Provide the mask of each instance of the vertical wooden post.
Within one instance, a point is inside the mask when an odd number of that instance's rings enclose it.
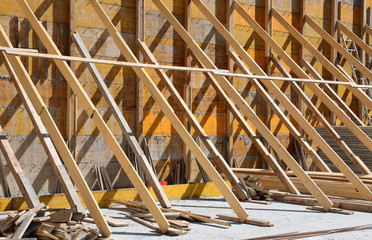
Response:
[[[136,137],[140,146],[142,145],[143,137],[143,84],[141,80],[136,76],[136,124],[135,131]],[[145,18],[144,12],[145,4],[144,0],[136,0],[136,38],[141,39],[139,40],[144,41]],[[136,52],[139,62],[143,62],[143,57],[139,49],[137,48]]]
[[[269,35],[272,36],[272,17],[271,13],[272,5],[272,0],[265,0],[265,14],[264,12],[265,23],[264,28]],[[268,76],[272,75],[271,74],[271,59],[270,61],[271,55],[271,49],[269,45],[265,42],[265,71]],[[264,101],[261,103],[265,105],[265,124],[269,130],[270,128],[271,130],[271,121],[272,113],[271,106],[265,102]],[[259,165],[256,167],[262,167],[267,166],[266,162],[262,160],[263,161],[258,161]],[[264,141],[265,146],[270,150],[270,146],[266,143],[268,142]]]
[[[76,155],[77,135],[76,137],[77,129],[77,105],[76,96],[66,82],[67,88],[67,135],[68,145],[72,155],[76,160]],[[76,27],[75,18],[75,0],[70,0],[69,3],[69,49],[68,53],[70,56],[74,56],[75,49],[73,43],[72,39],[72,35],[74,32]],[[75,72],[75,65],[73,62],[69,62],[72,71]]]
[[[337,26],[336,24],[339,16],[338,15],[338,4],[339,0],[332,0],[331,3],[331,26],[330,35],[334,37],[337,41],[338,37],[338,33]],[[330,59],[333,64],[335,64],[337,60],[337,51],[331,46],[330,52],[331,54]],[[330,121],[331,125],[336,125],[336,121],[337,121],[335,114],[334,115],[332,111],[330,114]],[[330,86],[333,88],[336,93],[338,93],[338,87],[339,86],[335,85]],[[335,75],[332,75],[332,79],[335,81],[337,79],[333,76]]]
[[[192,89],[190,85],[191,77],[191,72],[184,72],[184,76],[185,76],[184,80],[183,89],[183,98],[188,107],[192,112]],[[185,176],[186,180],[186,184],[190,182],[191,174],[192,167],[191,154],[190,150],[184,142],[183,144],[183,159],[185,163],[186,168],[186,172]],[[191,22],[190,10],[191,6],[191,0],[184,0],[184,27],[188,32]],[[184,63],[186,67],[191,67],[191,57],[189,56],[187,44],[184,44],[184,50],[185,56]],[[187,119],[186,114],[183,114],[183,122],[188,132],[190,132],[191,128],[190,124]]]
[[[306,7],[305,0],[300,0],[300,27],[299,31],[303,36],[304,34],[304,25],[305,27],[304,17],[306,13]],[[302,63],[301,59],[304,59],[305,57],[304,48],[302,44],[300,44],[299,54],[300,64]],[[305,105],[302,100],[299,99],[299,108],[300,110],[303,114],[305,117]],[[298,84],[303,90],[305,85],[301,83],[298,83]]]
[[[371,7],[368,7],[366,14],[367,15],[366,20],[366,25],[371,26]],[[371,36],[369,34],[365,34],[366,40],[365,38],[367,45],[369,45],[370,47],[371,42],[370,44]],[[371,58],[372,56],[368,55],[367,54],[367,59],[365,60],[367,60],[366,64],[367,68],[371,69],[370,68],[370,64]],[[365,31],[365,27],[363,25],[363,27]]]
[[[365,30],[364,26],[365,26],[367,21],[366,16],[366,0],[361,0],[360,13],[360,33],[359,37],[364,41],[362,42],[366,42]],[[361,48],[358,48],[360,56],[361,63],[364,65],[366,65],[366,55],[365,51]],[[363,107],[363,103],[359,100],[358,101],[358,106],[360,119],[366,119],[364,118],[363,117],[363,112],[365,111]],[[362,76],[362,75],[360,72],[359,75],[360,79]],[[366,84],[364,83],[363,83],[361,84]]]
[[[226,126],[227,142],[226,147],[227,145],[227,156],[226,160],[227,160],[229,165],[233,167],[233,154],[234,156],[233,149],[234,141],[233,137],[234,131],[233,126],[233,122],[234,120],[233,115],[230,110],[227,110],[226,117]],[[229,32],[233,35],[234,35],[234,15],[233,0],[227,0],[226,3],[227,3],[226,10],[226,21],[227,19],[226,27]],[[230,45],[226,42],[227,59],[228,67],[229,72],[233,72],[233,67],[234,63],[230,56],[229,51],[233,50]],[[233,85],[233,78],[230,79],[230,81]]]

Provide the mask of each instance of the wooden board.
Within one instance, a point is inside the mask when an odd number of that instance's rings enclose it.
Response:
[[[294,82],[292,82],[291,85],[294,90],[303,101],[305,103],[309,110],[311,110],[314,115],[318,120],[324,127],[334,140],[347,155],[358,168],[365,174],[372,174],[372,173],[364,163],[352,150],[341,137],[336,131],[334,128],[321,113],[308,97],[304,94],[303,95],[303,90]],[[280,64],[281,65],[280,61],[275,57],[273,59],[276,64]],[[283,72],[284,77],[285,76],[290,77],[289,73],[285,72]],[[322,138],[325,140],[323,137]]]
[[[87,63],[87,66],[102,94],[108,104],[110,109],[119,125],[125,138],[133,151],[142,168],[145,172],[150,181],[152,187],[159,201],[163,207],[172,207],[164,192],[161,186],[157,177],[151,167],[148,160],[142,150],[133,132],[130,128],[128,124],[111,94],[103,79],[97,69],[93,63]],[[88,50],[80,37],[77,33],[74,33],[72,37],[79,51],[82,56],[88,59],[92,58]]]
[[[160,229],[165,232],[168,228],[169,224],[142,181],[141,180],[122,149],[120,145],[115,138],[102,118],[87,94],[79,82],[77,78],[72,72],[66,61],[59,61],[55,60],[54,62],[79,100],[87,114],[93,121],[106,141],[108,145],[123,168],[128,177],[151,212],[159,225]],[[17,1],[33,28],[48,51],[53,54],[61,56],[60,52],[45,29],[40,23],[28,5],[25,0],[17,0]],[[101,211],[98,208],[97,211],[90,211],[97,224],[102,234],[110,236],[111,232],[106,222],[103,218]],[[98,207],[94,199],[91,205]]]
[[[238,183],[239,182],[237,178],[227,163],[203,129],[197,120],[180,95],[167,75],[164,70],[159,69],[157,72],[160,77],[166,85],[168,89],[172,95],[178,106],[186,116],[192,126],[195,130],[206,147],[210,152],[214,158],[219,168],[224,174],[231,183],[237,193],[240,200],[245,200],[247,197],[243,191]],[[147,62],[154,64],[159,64],[149,49],[144,42],[137,41],[138,44]]]
[[[372,48],[368,45],[361,39],[344,25],[341,21],[337,21],[337,25],[341,31],[345,34],[353,41],[362,49],[369,55],[372,56]]]
[[[358,68],[359,71],[369,79],[372,79],[372,72],[368,69],[360,62],[353,56],[349,53],[335,40],[325,31],[309,17],[305,15],[305,20],[307,24],[311,26],[322,38],[334,48],[353,65]],[[340,81],[350,82],[349,78],[345,77],[333,64],[320,53],[316,48],[297,35],[303,36],[293,32],[292,36],[296,38],[296,40],[303,44],[323,66]],[[372,101],[370,97],[364,92],[360,89],[346,86],[346,88],[352,92],[362,103],[372,109]],[[277,11],[273,11],[273,16],[281,16]],[[282,23],[284,27],[289,28],[284,24]]]
[[[4,53],[0,53],[0,57],[3,61],[20,96],[25,107],[32,122],[40,140],[47,154],[50,163],[63,189],[70,204],[71,208],[76,208],[78,212],[84,213],[85,210],[79,198],[73,183],[65,168],[62,163],[49,135],[40,117],[37,113],[21,83],[17,75],[11,65],[7,57]]]
[[[188,146],[196,158],[210,177],[220,190],[222,194],[235,212],[239,217],[243,221],[248,215],[245,210],[223,180],[222,178],[196,143],[192,137],[175,114],[174,111],[149,76],[144,69],[137,68],[133,68],[136,74],[151,93],[155,100],[160,106],[163,112],[176,130],[182,139]],[[130,62],[138,63],[137,59],[117,30],[105,13],[99,3],[95,0],[90,0],[90,2],[107,29],[110,33],[114,41],[127,61]]]
[[[110,236],[111,232],[106,222],[104,221],[103,216],[98,206],[93,197],[93,196],[67,146],[54,121],[41,98],[34,84],[19,58],[20,57],[10,56],[8,58],[10,63],[18,75],[18,77],[37,112],[41,118],[50,135],[50,136],[66,166],[69,171],[69,173],[81,194],[84,201],[90,212],[94,214],[97,226],[104,236]],[[11,48],[12,46],[3,28],[0,25],[0,44]]]
[[[289,112],[309,135],[312,139],[327,155],[330,159],[349,180],[368,200],[372,200],[372,193],[361,181],[355,174],[324,140],[295,107],[287,100],[288,106],[285,107]],[[294,72],[298,77],[311,79],[307,75],[285,52],[259,25],[236,1],[235,3],[235,8],[244,19],[249,22],[249,23],[261,37],[270,44],[272,48],[278,55]],[[372,140],[363,132],[355,124],[319,87],[318,85],[310,83],[306,83],[307,85],[323,102],[333,112],[356,134],[358,133],[361,138],[367,142],[371,142],[370,145],[372,149]],[[273,8],[273,14],[275,11]]]
[[[28,178],[24,172],[5,134],[5,133],[0,125],[0,149],[15,180],[29,208],[33,208],[40,204],[40,202],[32,185]]]
[[[241,109],[252,123],[268,142],[271,146],[286,163],[290,168],[298,173],[298,175],[311,190],[316,197],[319,198],[324,206],[332,206],[331,202],[311,180],[304,172],[298,164],[278,140],[265,125],[256,115],[253,110],[230,83],[222,76],[214,75],[218,83]],[[153,1],[165,16],[179,34],[189,46],[190,48],[205,66],[209,68],[217,68],[196,43],[193,39],[182,27],[161,1],[157,0],[153,0]],[[225,31],[224,35],[230,35],[227,30],[223,27]],[[233,41],[229,42],[232,46]]]
[[[354,122],[356,124],[359,126],[363,126],[364,124],[358,117],[349,107],[328,84],[322,84],[319,86],[324,88],[323,89],[338,105]],[[320,74],[305,60],[304,59],[300,59],[301,63],[303,66],[315,79],[324,80]]]

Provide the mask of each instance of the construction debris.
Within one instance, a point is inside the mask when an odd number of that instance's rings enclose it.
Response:
[[[262,184],[258,182],[261,179],[255,177],[251,175],[247,175],[244,179],[238,179],[240,180],[239,184],[243,190],[246,194],[248,198],[246,201],[249,202],[263,204],[271,204],[268,202],[264,202],[274,200],[270,197],[269,193],[269,189],[265,189],[262,185]]]
[[[3,215],[7,214],[6,218],[0,221],[0,237],[7,237],[7,239],[20,239],[25,237],[38,239],[71,240],[80,240],[87,239],[92,240],[102,238],[97,230],[83,225],[81,221],[86,221],[94,223],[94,221],[87,221],[91,218],[85,218],[85,215],[78,213],[72,209],[50,209],[42,203],[36,207],[27,211],[25,210],[17,212],[15,211],[5,212],[0,214]],[[111,226],[128,226],[128,224],[110,217],[105,217],[105,218]],[[81,219],[75,222],[73,219]]]

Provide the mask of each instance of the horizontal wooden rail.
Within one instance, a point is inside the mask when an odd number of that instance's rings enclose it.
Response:
[[[210,69],[200,68],[186,67],[167,65],[146,64],[140,63],[127,62],[108,60],[86,58],[70,56],[65,56],[53,54],[40,53],[32,51],[21,51],[13,49],[4,49],[6,54],[19,56],[30,57],[40,58],[45,59],[49,59],[67,61],[77,62],[92,63],[110,65],[139,68],[165,69],[168,70],[183,71],[206,72],[227,72],[227,70]]]

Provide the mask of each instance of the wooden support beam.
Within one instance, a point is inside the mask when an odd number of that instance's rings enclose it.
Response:
[[[136,82],[136,116],[135,120],[136,124],[136,130],[135,134],[140,146],[143,141],[143,84],[141,80],[136,76],[135,76],[137,81]],[[144,12],[145,6],[145,1],[143,0],[136,0],[136,38],[142,40],[140,41],[144,41],[145,31],[145,16]],[[143,61],[143,57],[140,52],[139,49],[135,49],[137,50],[136,54],[139,61],[141,64]]]
[[[277,175],[277,176],[281,181],[288,191],[297,194],[298,190],[294,186],[289,178],[286,177],[283,170],[275,158],[268,150],[261,140],[260,136],[256,134],[254,130],[250,126],[236,107],[229,97],[222,88],[217,82],[213,75],[209,73],[204,73],[207,79],[214,88],[220,98],[225,100],[228,108],[239,123],[241,128],[245,131],[255,147],[256,147],[260,154]],[[191,52],[193,58],[201,68],[204,66],[200,61],[198,57],[197,57]]]
[[[337,29],[337,25],[336,23],[339,17],[339,0],[331,0],[330,24],[331,26],[330,30],[330,34],[334,39],[338,39],[339,33]],[[336,64],[337,58],[337,52],[331,45],[330,47],[330,53],[331,53],[330,57],[330,61],[334,64]],[[336,125],[337,123],[337,119],[334,113],[330,111],[330,121],[331,125]],[[338,93],[338,86],[331,86],[331,87],[334,91],[334,92]],[[305,25],[304,19],[306,15],[305,13],[302,19],[303,23],[303,25]],[[336,81],[336,77],[332,74],[332,80]]]
[[[114,99],[100,74],[98,70],[93,63],[89,63],[87,66],[89,70],[107,103],[108,103],[109,107],[120,127],[126,140],[135,154],[142,168],[145,172],[158,199],[163,208],[167,208],[171,207],[171,205],[161,186],[157,177],[151,167],[147,158],[141,148],[139,143],[133,133]],[[92,58],[88,50],[80,37],[77,33],[74,33],[72,37],[81,55],[86,58]]]
[[[365,25],[364,27],[365,31],[368,35],[372,36],[372,29],[369,25]]]
[[[366,44],[366,35],[364,26],[367,24],[367,17],[366,0],[361,0],[360,13],[360,26],[359,30],[360,30],[359,36],[356,40],[355,43],[359,39],[362,41],[357,45],[361,48],[359,52],[360,53],[360,57],[362,64],[366,66],[366,54],[370,56],[372,52],[372,50],[369,45]],[[368,46],[369,51],[366,50],[365,47]],[[361,45],[363,45],[364,44],[363,48]]]
[[[227,110],[226,115],[226,123],[227,145],[226,143],[227,151],[227,160],[230,166],[234,165],[233,164],[234,148],[234,128],[233,124],[234,120],[233,113],[229,110]],[[227,0],[226,3],[226,27],[233,36],[234,32],[234,17],[233,0]],[[230,45],[228,44],[226,45],[227,57],[227,68],[229,72],[233,72],[234,70],[234,64],[231,58],[228,54],[229,51],[232,50]],[[230,80],[231,84],[233,84],[233,78],[228,79]]]
[[[305,30],[304,23],[304,16],[306,12],[306,1],[304,0],[300,0],[300,23],[299,30],[301,34],[303,34]],[[304,116],[306,115],[306,107],[304,103],[299,98],[298,103],[298,107]],[[299,48],[299,58],[301,59],[305,57],[305,53],[302,44]],[[304,87],[305,85],[301,83],[298,83],[300,87],[304,90]]]
[[[361,39],[344,25],[341,21],[338,21],[337,24],[340,30],[353,41],[361,48],[361,50],[369,55],[372,55],[372,48],[368,45]],[[361,56],[361,61],[363,60]],[[362,57],[361,51],[360,54]]]
[[[84,213],[85,210],[80,200],[73,183],[64,166],[61,161],[57,152],[43,123],[36,111],[30,100],[19,79],[15,71],[11,65],[6,55],[2,51],[0,54],[0,58],[5,65],[11,77],[12,81],[16,88],[18,93],[19,94],[31,120],[38,136],[47,154],[48,159],[59,182],[60,183],[72,209],[76,208],[78,212]]]
[[[193,96],[192,98],[191,76],[192,72],[184,72],[183,95],[183,99],[188,107],[188,108],[192,110],[192,102]],[[190,150],[184,142],[183,145],[183,159],[186,166],[185,174],[186,179],[186,183],[189,183],[190,181],[192,169],[192,163],[191,154]],[[191,24],[191,0],[184,0],[184,13],[185,11],[184,20],[184,27],[188,32]],[[191,66],[191,57],[189,56],[188,49],[187,45],[185,43],[184,48],[184,66],[189,67]],[[192,131],[191,130],[191,126],[187,119],[186,114],[183,114],[183,122],[188,132]]]
[[[308,108],[314,115],[322,125],[323,125],[330,135],[336,142],[345,153],[358,168],[362,173],[367,174],[372,174],[372,173],[369,169],[364,163],[349,147],[328,121],[325,118],[317,108],[308,97],[304,94],[303,95],[303,91],[296,83],[292,82],[291,85],[294,90],[298,95],[304,102]],[[285,76],[290,77],[289,73],[284,73]],[[274,61],[280,63],[278,59],[274,58],[275,59]]]
[[[353,183],[356,188],[360,191],[367,200],[372,200],[372,193],[355,174],[324,140],[306,120],[305,122],[306,126],[301,123],[302,126],[313,140],[324,152],[328,152],[327,156],[331,156],[330,159],[341,172],[345,174],[349,181]],[[272,48],[286,63],[298,77],[311,79],[308,76],[285,52],[259,25],[236,1],[235,3],[236,9],[243,17],[251,25],[264,41],[268,41]],[[359,137],[365,141],[365,145],[369,141],[372,148],[372,140],[359,128],[349,118],[316,84],[307,83],[307,85],[323,102],[332,111],[347,125],[354,134],[358,134]],[[294,117],[299,111],[292,113],[288,107],[287,109]],[[297,119],[301,119],[302,115],[295,118]],[[273,16],[275,12],[273,8]]]
[[[367,68],[358,60],[344,48],[334,39],[310,17],[306,15],[305,18],[306,23],[310,26],[328,43],[333,47],[346,59],[357,68],[364,75],[369,79],[372,79],[372,72]],[[370,98],[369,100],[371,102],[372,102]],[[338,79],[341,80],[343,79]]]
[[[39,205],[40,203],[35,191],[27,176],[24,172],[5,134],[1,126],[0,127],[0,149],[15,180],[29,208],[33,208]]]
[[[203,168],[217,186],[226,200],[241,220],[242,221],[247,218],[248,214],[231,191],[222,178],[199,147],[195,142],[192,137],[175,114],[168,102],[161,93],[144,69],[138,68],[132,68],[153,96],[155,100],[160,106],[162,110],[185,143],[186,143]],[[100,19],[111,35],[115,43],[127,61],[138,63],[138,59],[134,55],[126,43],[101,7],[97,0],[90,0],[90,2]]]
[[[325,84],[321,84],[320,86],[338,105],[354,122],[356,124],[359,126],[364,126],[364,124],[361,120],[338,95],[329,85]],[[302,59],[300,60],[304,68],[312,75],[314,79],[323,80],[322,76],[321,76],[306,60]]]
[[[336,68],[334,64],[332,63],[317,50],[314,46],[309,43],[304,36],[303,36],[294,28],[273,8],[273,15],[291,34],[301,45],[305,48],[332,74],[340,81],[347,82],[351,82],[350,78],[346,77],[340,70]],[[369,96],[360,89],[349,86],[345,87],[356,96],[362,103],[370,108],[372,107],[372,102]],[[318,26],[319,30],[324,34],[322,35],[327,34],[329,39],[333,39],[327,33]]]
[[[269,104],[285,126],[288,128],[292,135],[304,148],[306,152],[310,155],[313,160],[317,165],[321,171],[331,172],[331,170],[305,140],[298,131],[292,124],[279,107],[266,91],[260,83],[255,79],[251,79],[251,82],[253,85],[261,95],[265,101]],[[243,73],[250,74],[250,72],[240,58],[234,53],[230,52],[234,59],[235,63],[239,66]]]
[[[372,151],[372,141],[341,109],[330,99],[328,95],[324,94],[318,86],[314,84],[308,84],[307,86],[318,96],[329,109],[337,115],[340,119],[353,133],[368,149]],[[351,81],[346,77],[320,53],[302,36],[280,15],[277,11],[273,10],[273,14],[284,27],[302,44],[306,47],[310,46],[312,47],[308,47],[314,51],[311,51],[314,56],[320,55],[319,60],[330,65],[329,71],[333,70],[339,75],[334,75],[339,79],[344,79],[347,81]],[[296,65],[293,63],[293,68],[298,72],[297,76],[302,76],[307,77],[306,73]],[[287,58],[292,59],[285,55],[284,51],[282,55]],[[278,51],[283,51],[280,47],[278,47]],[[372,103],[371,99],[368,99],[369,103]],[[364,93],[358,89],[360,93]]]
[[[275,111],[286,126],[290,130],[292,134],[296,139],[304,148],[313,158],[315,162],[319,164],[319,166],[322,170],[329,171],[329,169],[307,142],[303,139],[301,135],[297,130],[290,122],[284,114],[275,103],[273,100],[263,88],[256,80],[254,85],[263,97]],[[246,52],[236,40],[226,29],[201,1],[202,0],[193,0],[206,17],[211,21],[214,26],[231,45],[239,55],[247,60],[245,61],[250,62],[247,59],[252,60]],[[260,76],[261,75],[267,76],[256,63],[253,67],[256,68],[256,72],[259,72]],[[245,64],[240,64],[240,68],[241,68],[246,72],[250,73],[248,69],[243,65]],[[271,89],[275,85],[269,81],[264,83],[271,83],[273,86],[268,85]],[[236,62],[239,62],[239,58],[235,57]],[[291,102],[287,100],[288,104]],[[247,117],[248,113],[245,113]]]
[[[67,135],[68,145],[71,152],[74,158],[76,159],[77,138],[76,133],[77,135],[77,103],[76,96],[73,92],[71,88],[67,85],[67,102],[66,106],[67,110]],[[75,16],[75,0],[69,0],[69,36],[68,40],[69,42],[68,52],[69,56],[74,56],[75,50],[72,39],[72,35],[75,31],[76,27]],[[72,72],[76,71],[75,70],[75,66],[74,62],[69,62]]]
[[[169,223],[162,213],[144,184],[131,164],[130,160],[127,157],[119,144],[100,115],[96,108],[83,88],[77,78],[73,73],[65,61],[54,60],[54,62],[61,72],[67,82],[74,92],[82,105],[88,116],[90,116],[105,140],[124,170],[129,179],[136,189],[141,198],[148,207],[150,211],[153,215],[159,226],[164,232],[169,228]],[[25,0],[17,0],[18,4],[25,14],[33,28],[48,51],[49,52],[56,55],[62,55],[43,26],[40,23]],[[98,214],[90,211],[93,217]],[[101,230],[110,232],[109,228]],[[107,225],[106,220],[102,221]],[[101,215],[100,210],[99,213]]]
[[[18,49],[12,48],[14,49],[9,49],[0,47],[0,51],[3,50],[9,55],[10,55],[41,58],[65,61],[75,61],[87,63],[106,64],[104,65],[122,66],[136,68],[164,69],[170,70],[181,71],[209,72],[225,73],[229,72],[227,70],[198,68],[167,65],[161,65],[147,64],[139,63],[125,62],[109,60],[95,59],[88,59],[80,57],[62,56],[63,55],[50,54],[40,53],[32,51],[21,51]]]
[[[234,188],[237,195],[240,200],[245,200],[247,197],[243,190],[240,187],[238,178],[234,174],[229,166],[223,157],[219,152],[215,146],[201,126],[176,89],[164,70],[159,69],[157,72],[160,78],[163,80],[176,103],[188,120],[208,150],[214,158],[216,163],[220,170],[230,182]],[[145,58],[147,62],[154,64],[159,64],[151,52],[148,48],[145,43],[138,40],[137,43],[141,47],[142,53]]]
[[[14,70],[18,75],[18,77],[31,102],[44,124],[56,148],[67,168],[72,179],[80,192],[85,203],[102,235],[108,238],[111,234],[111,231],[103,217],[102,213],[95,200],[89,188],[64,140],[48,110],[29,75],[22,63],[19,57],[13,56],[8,57],[10,63]],[[13,47],[3,28],[0,25],[0,45],[8,47]]]
[[[221,76],[215,75],[215,79],[238,106],[242,108],[248,118],[257,129],[265,138],[271,146],[286,163],[291,169],[298,173],[298,177],[302,179],[304,183],[319,201],[325,208],[332,208],[332,203],[303,171],[296,161],[292,157],[264,124],[256,115],[254,111],[250,107],[231,84],[226,79]],[[193,39],[182,27],[166,6],[159,0],[153,0],[158,9],[159,9],[186,43],[188,43],[190,48],[203,64],[205,67],[212,68],[217,68],[202,50]]]
[[[271,11],[273,3],[273,1],[271,0],[265,0],[265,13],[264,17],[265,19],[265,23],[264,27],[267,32],[272,36],[272,18]],[[265,69],[267,75],[269,76],[272,74],[271,69],[271,49],[269,45],[265,43],[265,65],[264,69]],[[263,108],[265,112],[265,124],[269,130],[270,128],[271,130],[271,124],[272,114],[273,114],[271,105],[266,102],[268,101],[265,101]],[[234,1],[232,1],[232,10],[234,14],[234,8]],[[270,147],[265,140],[265,146],[269,149],[271,148]],[[233,48],[231,48],[232,52]],[[230,35],[234,36],[233,34]]]

